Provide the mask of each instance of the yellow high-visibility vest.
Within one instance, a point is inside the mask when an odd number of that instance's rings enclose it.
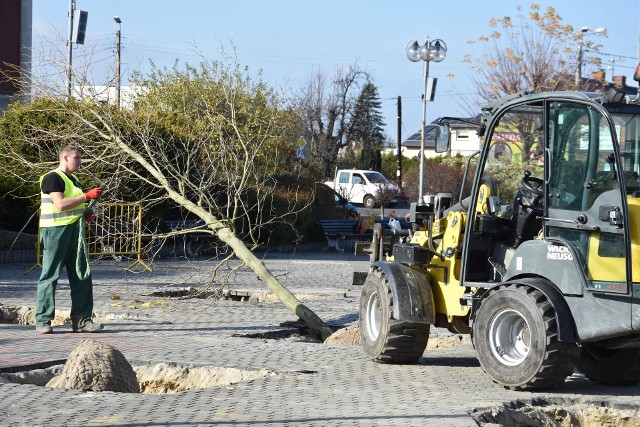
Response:
[[[39,222],[40,228],[61,226],[71,224],[78,220],[84,213],[87,204],[84,203],[72,209],[63,211],[59,211],[53,203],[49,194],[41,193],[41,203],[40,218]],[[70,198],[79,196],[83,194],[83,190],[75,186],[70,178],[62,170],[56,169],[54,171],[62,178],[65,184],[64,198]],[[46,174],[40,177],[40,186],[42,186],[42,182]]]

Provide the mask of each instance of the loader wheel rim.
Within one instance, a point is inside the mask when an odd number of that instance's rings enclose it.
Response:
[[[366,310],[366,326],[367,332],[370,338],[375,341],[379,336],[381,331],[382,321],[382,315],[381,302],[378,293],[374,291],[369,297],[367,301]]]
[[[508,309],[499,312],[492,320],[489,330],[489,340],[493,354],[502,364],[509,366],[515,366],[521,363],[528,355],[531,342],[529,327],[523,315],[519,312],[513,309]]]

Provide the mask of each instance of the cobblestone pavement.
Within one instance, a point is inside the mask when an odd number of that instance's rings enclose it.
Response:
[[[161,395],[80,392],[51,389],[28,384],[0,384],[0,425],[39,426],[77,425],[186,426],[269,425],[341,426],[346,425],[381,426],[474,426],[470,411],[516,400],[527,401],[538,397],[635,404],[640,387],[606,387],[592,383],[576,372],[564,385],[542,393],[516,392],[502,389],[491,382],[482,371],[470,344],[427,351],[417,364],[400,366],[372,363],[359,347],[326,345],[289,339],[255,338],[255,334],[287,330],[283,323],[297,320],[280,302],[197,299],[168,299],[150,294],[177,290],[195,285],[209,276],[213,263],[208,261],[160,260],[154,263],[154,273],[125,273],[126,262],[100,260],[93,262],[95,310],[105,325],[105,331],[94,335],[72,333],[70,325],[56,326],[52,335],[36,335],[33,326],[0,323],[0,371],[51,365],[66,358],[74,345],[82,339],[94,338],[117,347],[133,365],[167,362],[190,367],[209,366],[254,370],[267,369],[270,374],[260,379],[226,386]],[[303,297],[305,304],[333,326],[356,325],[360,287],[351,285],[352,271],[365,271],[368,263],[362,258],[333,253],[308,253],[292,255],[268,255],[263,261],[291,291]],[[29,264],[0,265],[0,306],[34,306],[38,270],[26,275]],[[242,267],[231,276],[229,291],[240,297],[267,291],[248,268]],[[62,281],[56,294],[58,309],[69,309],[69,287]]]

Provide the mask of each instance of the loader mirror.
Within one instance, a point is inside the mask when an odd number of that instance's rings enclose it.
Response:
[[[451,135],[450,128],[448,122],[443,124],[439,124],[436,126],[435,145],[435,152],[440,153],[445,152],[449,150],[450,136]]]

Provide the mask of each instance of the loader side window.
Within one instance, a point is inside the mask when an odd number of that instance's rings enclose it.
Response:
[[[640,189],[640,116],[628,114],[621,114],[613,116],[617,133],[621,148],[621,155],[623,160],[624,176],[624,180],[626,187],[626,194],[634,197],[638,197]]]
[[[549,106],[550,125],[549,134],[550,161],[548,171],[548,196],[545,235],[553,239],[560,239],[573,247],[589,288],[611,292],[627,292],[626,257],[627,252],[622,217],[623,206],[619,173],[616,169],[614,142],[617,138],[616,131],[611,129],[607,120],[597,109],[579,104],[555,102]],[[619,219],[617,223],[611,220],[611,215]]]
[[[551,146],[553,158],[550,177],[550,186],[549,207],[577,211],[585,211],[589,209],[600,195],[606,191],[619,190],[619,183],[614,172],[614,168],[610,162],[609,155],[613,156],[612,138],[606,120],[599,114],[593,110],[580,105],[563,105],[557,102],[552,109],[555,120],[555,126],[551,140]]]

